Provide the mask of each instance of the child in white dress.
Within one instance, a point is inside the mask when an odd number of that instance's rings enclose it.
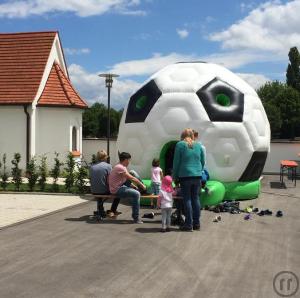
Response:
[[[162,180],[162,182],[157,203],[159,208],[161,208],[162,216],[162,227],[161,232],[168,232],[170,231],[171,221],[171,216],[173,204],[173,195],[175,195],[174,190],[172,186],[172,177],[170,176],[165,176]]]

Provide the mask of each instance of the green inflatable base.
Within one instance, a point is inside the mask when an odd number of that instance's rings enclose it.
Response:
[[[225,200],[244,200],[253,199],[257,198],[259,194],[261,189],[261,185],[260,180],[249,182],[224,182],[224,183],[217,181],[208,181],[207,186],[210,191],[211,192],[207,193],[202,189],[200,198],[201,206],[209,206],[218,204]],[[147,188],[147,192],[151,194],[151,180],[145,178],[143,181]],[[151,205],[151,200],[149,199],[141,199],[141,205]]]

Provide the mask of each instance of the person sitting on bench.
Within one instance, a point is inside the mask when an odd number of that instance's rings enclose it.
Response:
[[[111,193],[116,195],[121,198],[128,198],[131,200],[132,210],[132,217],[135,223],[139,224],[143,223],[139,217],[140,201],[140,192],[133,188],[138,188],[142,190],[146,189],[145,185],[138,179],[129,173],[127,169],[131,159],[131,155],[127,152],[123,152],[119,154],[119,162],[112,170],[109,176],[109,188]]]
[[[91,165],[90,169],[90,173],[91,193],[96,195],[97,194],[109,194],[108,180],[108,176],[112,170],[112,166],[107,163],[108,156],[106,151],[102,150],[97,152],[98,163]],[[121,198],[115,198],[111,206],[111,209],[106,212],[110,217],[118,215],[122,213],[117,211],[117,208]],[[103,203],[100,199],[97,202],[97,211],[101,217],[105,217],[106,215],[103,207]]]

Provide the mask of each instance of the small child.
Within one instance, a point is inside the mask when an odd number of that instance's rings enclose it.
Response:
[[[210,177],[208,172],[206,168],[204,166],[203,172],[202,170],[201,183],[201,188],[203,188],[206,194],[210,195],[211,194],[211,190],[208,188],[206,184]]]
[[[173,195],[176,195],[172,186],[172,177],[170,176],[165,176],[162,180],[161,190],[160,190],[157,203],[159,205],[157,206],[161,208],[162,214],[162,227],[161,232],[168,232],[170,231],[171,221],[171,216],[173,204]]]
[[[163,177],[163,173],[161,168],[159,166],[159,159],[155,158],[154,158],[152,162],[151,175],[151,182],[152,192],[154,195],[158,195],[160,191],[161,183]],[[153,199],[151,199],[151,206],[154,207]]]

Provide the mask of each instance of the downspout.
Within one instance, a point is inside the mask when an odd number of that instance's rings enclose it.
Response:
[[[27,112],[28,105],[24,105],[24,111],[26,115],[26,166],[29,162],[30,156],[30,115],[28,111]]]

